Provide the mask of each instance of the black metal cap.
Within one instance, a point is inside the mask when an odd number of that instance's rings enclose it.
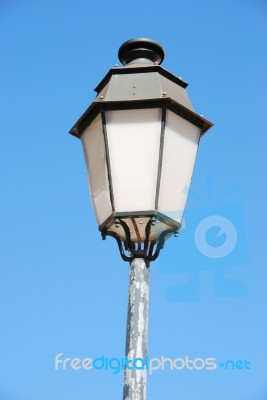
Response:
[[[163,47],[158,43],[150,39],[144,38],[138,38],[132,39],[127,41],[120,46],[118,53],[118,57],[122,64],[125,65],[137,59],[150,59],[153,63],[158,65],[162,63],[165,55]]]

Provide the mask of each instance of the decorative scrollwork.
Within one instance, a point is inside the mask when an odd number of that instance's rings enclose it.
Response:
[[[131,237],[131,233],[129,227],[125,221],[121,218],[116,218],[115,222],[116,226],[120,225],[123,229],[125,234],[125,240],[122,240],[115,232],[105,229],[101,232],[102,234],[102,238],[105,239],[107,235],[113,237],[117,241],[120,253],[123,260],[130,262],[135,258],[143,258],[145,261],[148,268],[150,263],[150,262],[156,260],[164,246],[165,241],[167,236],[171,236],[173,234],[177,234],[177,227],[174,227],[161,232],[157,240],[150,239],[151,227],[155,225],[156,221],[155,217],[153,215],[149,220],[146,226],[145,231],[145,239],[142,246],[140,239],[136,242],[132,241]]]

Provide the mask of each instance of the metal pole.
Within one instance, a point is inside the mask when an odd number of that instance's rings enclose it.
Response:
[[[126,348],[125,352],[126,358],[126,363],[128,359],[128,369],[126,364],[124,373],[124,379],[123,400],[146,400],[146,369],[136,369],[132,362],[138,358],[142,360],[136,361],[136,367],[144,367],[147,355],[148,337],[148,316],[149,294],[149,270],[143,258],[136,258],[131,262],[130,273],[128,304],[127,328],[126,335]]]

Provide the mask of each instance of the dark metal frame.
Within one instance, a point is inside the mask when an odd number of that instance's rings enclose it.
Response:
[[[105,240],[107,236],[113,237],[117,242],[120,252],[120,254],[123,260],[131,262],[135,258],[142,258],[145,260],[147,267],[149,267],[149,263],[157,258],[161,250],[163,249],[167,236],[177,235],[181,225],[177,222],[168,218],[162,214],[155,212],[150,212],[154,215],[150,217],[145,229],[146,236],[143,244],[140,239],[136,242],[131,239],[131,233],[127,224],[124,220],[124,218],[134,217],[133,213],[115,213],[112,219],[116,225],[120,225],[123,229],[125,234],[125,240],[123,240],[114,232],[108,230],[107,223],[102,224],[103,228],[100,226],[99,230],[101,231],[102,239]],[[159,237],[155,240],[150,240],[151,227],[156,224],[157,219],[167,220],[171,221],[171,227],[160,233]],[[144,212],[142,216],[147,216],[148,213]],[[140,213],[135,213],[140,217]],[[127,251],[129,255],[126,254]]]
[[[102,111],[101,113],[102,125],[104,139],[105,149],[106,159],[108,178],[109,184],[109,188],[110,198],[112,210],[113,212],[115,211],[114,198],[113,188],[112,179],[110,162],[109,151],[108,140],[107,136],[106,121],[105,112]]]
[[[119,58],[125,65],[137,58],[142,59],[147,59],[145,63],[141,62],[130,64],[123,68],[112,68],[96,88],[97,96],[95,100],[71,129],[70,133],[78,138],[99,114],[101,115],[106,157],[106,161],[109,184],[110,200],[113,214],[99,227],[103,240],[108,236],[114,237],[118,244],[123,260],[130,261],[136,257],[144,258],[147,264],[157,258],[168,236],[178,233],[181,226],[178,222],[158,212],[164,143],[167,109],[200,128],[200,135],[204,134],[213,124],[195,112],[184,90],[187,86],[186,82],[172,74],[158,65],[150,65],[148,61],[160,64],[164,57],[164,49],[157,43],[147,39],[140,38],[123,43],[119,51]],[[154,210],[149,211],[116,213],[116,202],[114,198],[106,123],[106,112],[118,110],[149,109],[158,108],[162,110],[159,155]],[[151,240],[151,228],[158,220],[167,225],[165,230]],[[142,242],[136,219],[142,217],[149,218],[145,230],[145,237]],[[130,229],[125,220],[130,218],[135,231],[136,240],[132,239]],[[114,225],[123,229],[122,239],[113,229]],[[138,96],[133,99],[133,90],[137,85],[139,89]],[[134,87],[131,79],[131,75],[134,76]]]
[[[102,233],[106,228],[106,230],[110,228],[115,221],[116,219],[129,218],[131,217],[136,218],[146,218],[146,217],[150,218],[154,217],[155,219],[168,225],[176,230],[180,230],[181,224],[164,214],[158,211],[153,210],[149,210],[147,211],[136,211],[120,212],[116,212],[109,217],[99,226],[99,229]]]
[[[176,114],[201,129],[201,135],[207,131],[212,125],[210,122],[201,116],[182,105],[178,103],[170,98],[159,98],[155,99],[134,100],[112,101],[106,101],[100,102],[96,101],[92,103],[92,104],[72,128],[70,132],[73,136],[79,137],[95,118],[101,113],[105,111],[126,110],[137,109],[160,108],[164,108],[174,112]]]
[[[166,115],[166,108],[162,108],[161,125],[161,131],[160,142],[159,155],[158,170],[157,177],[156,190],[155,207],[156,211],[158,208],[158,204],[160,187],[161,175],[162,165],[163,153],[164,141],[165,135]]]

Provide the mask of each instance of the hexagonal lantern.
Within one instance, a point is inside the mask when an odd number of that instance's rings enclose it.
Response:
[[[200,138],[213,124],[194,112],[193,108],[185,89],[187,85],[183,80],[175,76],[160,66],[164,58],[164,50],[159,44],[149,39],[142,38],[127,41],[119,48],[119,58],[124,67],[113,67],[96,88],[97,97],[69,132],[81,139],[87,167],[92,202],[99,227],[104,239],[108,234],[117,240],[122,258],[128,262],[139,256],[148,262],[156,259],[167,238],[179,231],[185,206]]]

